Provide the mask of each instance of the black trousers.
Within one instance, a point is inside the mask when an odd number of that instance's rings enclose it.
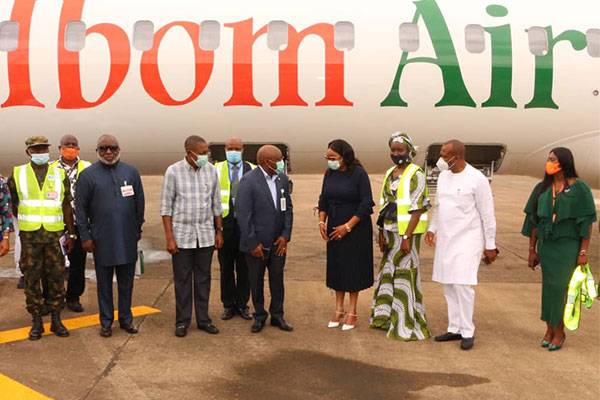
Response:
[[[74,244],[72,252],[68,255],[69,263],[69,268],[68,281],[66,295],[66,301],[69,302],[79,301],[80,297],[85,292],[85,271],[87,254],[83,249],[79,238]]]
[[[271,301],[269,307],[271,318],[281,318],[284,314],[284,269],[286,256],[277,256],[274,251],[264,251],[265,259],[254,258],[250,253],[246,253],[246,258],[248,266],[251,292],[254,309],[254,317],[256,320],[265,321],[269,315],[264,307],[264,279],[265,271],[268,270],[269,287],[271,295]]]
[[[224,308],[229,308],[246,309],[250,297],[250,293],[248,277],[248,269],[244,253],[239,251],[240,233],[236,220],[229,215],[224,221],[224,245],[218,252],[218,257],[220,265],[220,276],[221,298]]]
[[[116,271],[118,291],[118,309],[119,313],[118,318],[120,325],[129,325],[133,323],[133,318],[131,310],[133,289],[135,272],[135,263],[131,263],[117,266],[95,266],[97,281],[97,290],[100,315],[100,322],[103,327],[110,327],[114,320],[113,287],[113,277]]]
[[[184,325],[188,328],[191,323],[192,311],[192,299],[195,311],[196,321],[197,325],[204,325],[212,322],[208,314],[208,310],[211,282],[211,266],[214,247],[210,247],[191,249],[180,249],[177,253],[172,256],[176,304],[176,325]]]

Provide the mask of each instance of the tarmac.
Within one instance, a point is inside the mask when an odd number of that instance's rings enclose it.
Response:
[[[159,309],[134,319],[141,332],[131,336],[117,327],[109,340],[98,336],[96,286],[91,278],[82,300],[86,312],[80,314],[64,311],[63,319],[92,316],[74,321],[69,339],[49,335],[36,342],[13,339],[0,344],[0,400],[29,399],[252,399],[445,399],[599,399],[600,388],[600,303],[583,312],[580,330],[568,333],[564,349],[551,353],[539,346],[546,325],[539,319],[541,294],[540,272],[527,269],[528,240],[520,234],[523,218],[522,210],[536,179],[518,176],[496,176],[493,183],[498,227],[497,241],[501,254],[495,265],[480,267],[475,309],[476,341],[472,351],[461,351],[457,342],[438,343],[431,339],[421,342],[401,342],[386,338],[385,332],[368,329],[372,289],[362,292],[359,299],[359,324],[353,332],[327,329],[327,323],[334,310],[334,293],[325,287],[325,244],[320,237],[314,212],[323,178],[317,175],[293,175],[295,224],[286,267],[286,318],[296,329],[290,334],[269,326],[259,334],[250,333],[250,322],[237,317],[229,321],[221,321],[218,261],[214,258],[210,312],[221,333],[213,336],[192,328],[185,339],[173,336],[175,308],[171,264],[165,248],[159,205],[162,177],[144,176],[147,206],[143,246],[146,257],[146,273],[135,282],[134,305]],[[30,326],[22,290],[17,290],[12,254],[0,260],[0,338],[18,336],[13,330]],[[424,244],[421,250],[423,291],[429,327],[434,335],[445,332],[447,323],[446,308],[441,286],[431,281],[433,251]],[[600,279],[600,271],[596,266],[600,256],[598,225],[595,226],[590,253],[592,265]],[[373,192],[377,198],[383,176],[372,176]],[[93,278],[93,264],[89,263],[88,277]],[[381,256],[376,249],[375,272]],[[600,191],[594,191],[595,198],[600,200]]]

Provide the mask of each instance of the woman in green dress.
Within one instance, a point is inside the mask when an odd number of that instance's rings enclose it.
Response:
[[[416,153],[412,140],[408,135],[401,133],[394,133],[389,142],[392,160],[395,165],[387,173],[384,182],[380,201],[381,209],[377,223],[379,227],[379,245],[383,255],[376,282],[370,322],[370,327],[385,330],[389,338],[408,341],[429,339],[430,334],[427,324],[421,289],[419,266],[419,250],[421,237],[427,226],[427,210],[429,206],[425,172],[411,162]],[[405,200],[398,202],[398,190]],[[404,193],[404,188],[408,188],[408,193]],[[409,185],[405,185],[406,180],[410,181]]]
[[[568,286],[575,267],[588,263],[587,251],[589,247],[592,225],[596,220],[596,211],[592,193],[588,185],[578,178],[572,153],[568,148],[556,148],[550,152],[546,165],[546,173],[543,181],[536,185],[525,208],[526,216],[522,233],[530,238],[529,257],[529,267],[533,269],[540,263],[542,271],[542,306],[541,319],[547,323],[547,330],[541,342],[542,347],[555,351],[560,349],[564,343],[565,337],[563,318]]]

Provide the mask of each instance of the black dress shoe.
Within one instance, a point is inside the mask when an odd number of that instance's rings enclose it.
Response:
[[[67,301],[67,303],[66,304],[68,309],[74,312],[79,313],[83,312],[85,310],[79,301]]]
[[[473,348],[474,344],[474,337],[470,337],[472,338],[462,338],[460,346],[462,350],[469,350]]]
[[[448,332],[446,333],[435,337],[434,340],[438,342],[444,342],[460,340],[462,339],[462,335],[455,333]]]
[[[60,312],[55,310],[52,314],[51,321],[51,325],[50,329],[56,336],[61,337],[66,337],[70,336],[70,334],[66,327],[63,324],[61,320]]]
[[[31,329],[29,333],[29,340],[35,341],[41,339],[42,335],[44,331],[43,321],[41,316],[34,316],[32,320],[32,325]]]
[[[259,333],[263,329],[265,325],[265,321],[257,320],[255,320],[251,327],[251,332],[254,333]]]
[[[124,330],[125,331],[130,334],[136,334],[138,333],[138,329],[136,328],[131,324],[123,324],[125,325],[120,325],[120,329]]]
[[[277,327],[281,330],[284,331],[289,332],[293,331],[293,326],[292,326],[286,322],[283,318],[277,318],[275,319],[271,318],[271,325]]]
[[[225,308],[221,317],[222,320],[228,320],[232,319],[235,315],[236,313],[234,308]]]
[[[180,337],[184,337],[186,336],[188,331],[188,327],[184,325],[177,325],[175,331],[175,336]]]
[[[21,276],[18,281],[17,285],[17,289],[25,289],[25,281],[23,276]]]
[[[246,308],[242,308],[238,309],[238,312],[241,318],[242,318],[245,320],[252,320],[253,318],[250,313],[248,307],[244,307]]]
[[[100,330],[100,336],[107,338],[111,337],[112,335],[112,328],[110,327],[106,327],[102,326]]]
[[[198,329],[201,330],[202,330],[210,334],[217,334],[219,333],[219,329],[215,326],[213,324],[209,323],[210,324],[198,324]]]

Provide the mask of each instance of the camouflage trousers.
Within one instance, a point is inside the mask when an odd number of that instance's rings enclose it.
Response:
[[[24,241],[22,240],[21,244],[22,248],[21,252],[20,267],[24,275],[25,285],[26,307],[29,313],[35,316],[40,314],[45,303],[50,311],[59,311],[63,309],[65,304],[64,269],[64,260],[58,240],[44,243]],[[43,280],[46,284],[46,300],[42,293],[41,286]]]

